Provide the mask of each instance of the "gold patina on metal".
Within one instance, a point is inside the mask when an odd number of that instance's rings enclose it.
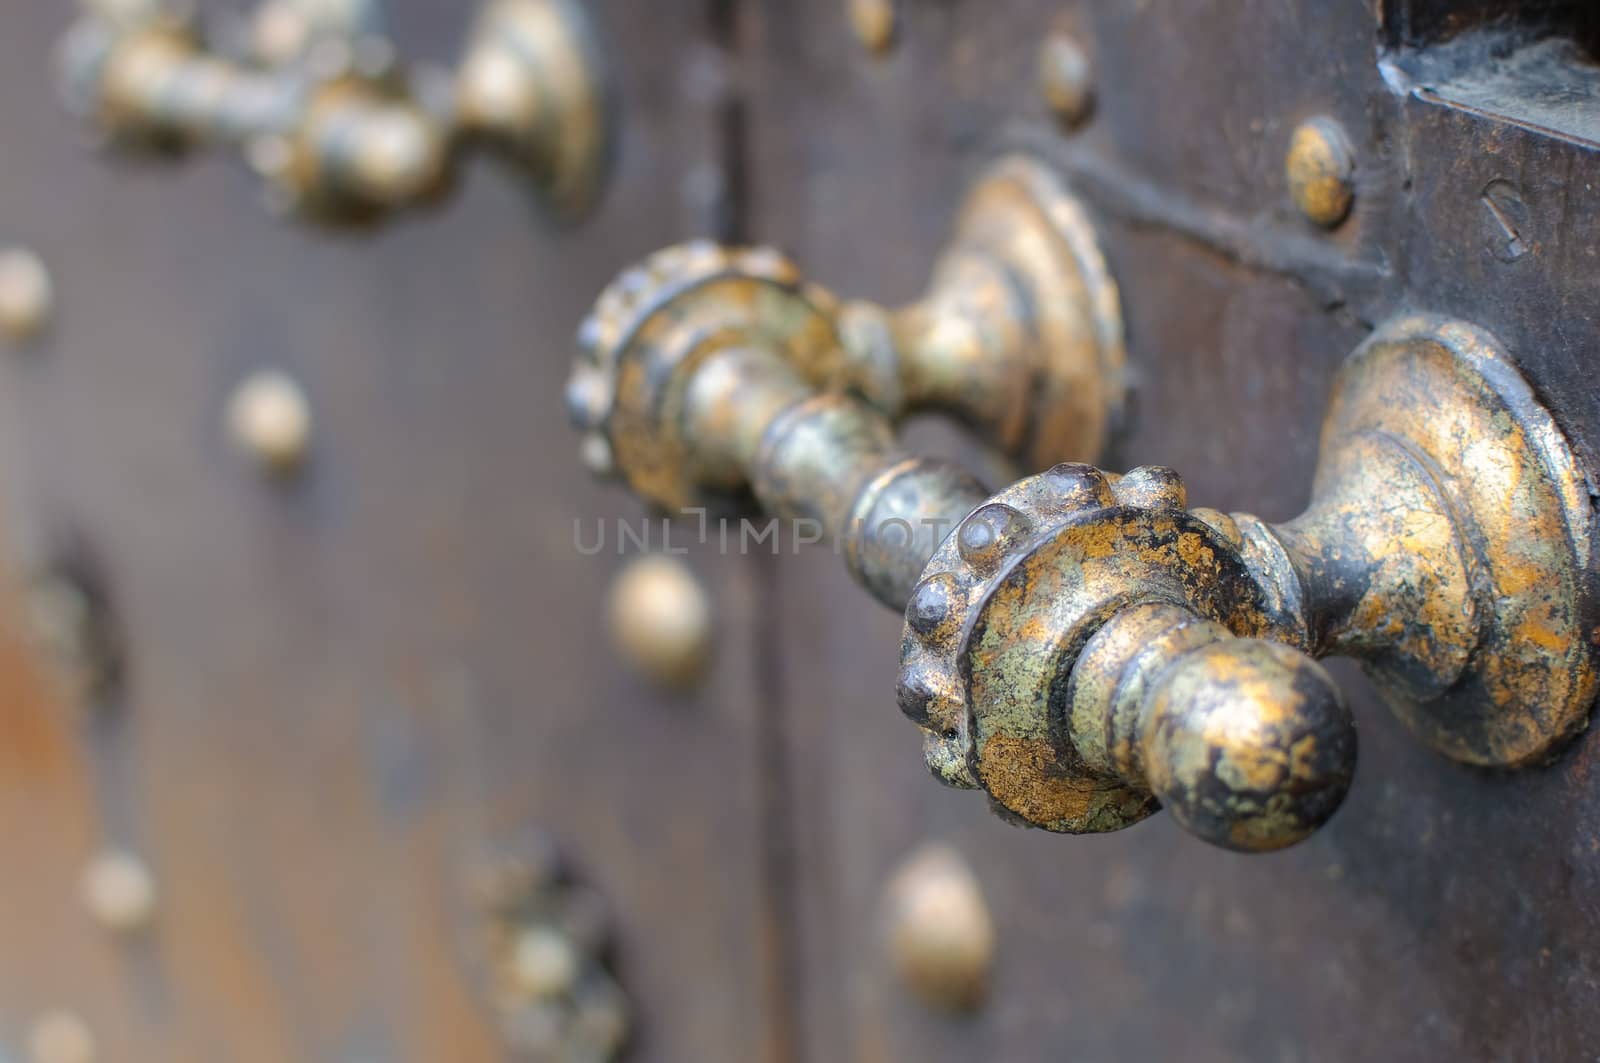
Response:
[[[865,301],[845,303],[803,278],[795,265],[771,249],[732,250],[701,242],[668,249],[627,271],[602,295],[579,337],[583,349],[568,389],[569,408],[588,436],[584,452],[598,472],[614,466],[642,496],[671,509],[750,488],[748,468],[765,421],[796,398],[816,393],[851,393],[891,424],[918,413],[941,413],[969,425],[979,437],[1025,465],[1099,453],[1124,405],[1124,357],[1119,299],[1085,211],[1048,169],[1030,159],[1012,156],[991,167],[973,187],[923,299],[893,311]]]
[[[436,203],[447,193],[469,148],[480,145],[518,166],[554,212],[571,218],[589,209],[598,193],[606,163],[608,119],[602,71],[583,11],[570,0],[490,0],[479,14],[452,86],[415,76],[394,60],[392,45],[370,26],[347,38],[288,21],[297,30],[269,34],[289,41],[264,47],[254,61],[216,54],[194,24],[154,6],[137,17],[116,20],[91,12],[72,28],[60,52],[65,99],[108,143],[126,150],[173,154],[207,146],[238,148],[269,184],[273,204],[321,222],[368,225],[403,209]]]
[[[898,420],[925,409],[955,417],[999,449],[1036,467],[1096,453],[1121,404],[1122,344],[1117,296],[1082,210],[1036,162],[1010,158],[979,181],[925,300],[899,311],[836,302],[775,253],[694,245],[661,253],[614,284],[589,322],[568,397],[591,463],[665,508],[744,502],[783,517],[811,519],[841,541],[853,576],[878,599],[906,613],[898,703],[924,731],[927,764],[947,784],[984,790],[1004,816],[1058,832],[1119,830],[1163,807],[1204,840],[1239,850],[1275,850],[1308,836],[1338,809],[1355,771],[1356,731],[1342,695],[1316,659],[1340,654],[1361,660],[1400,714],[1427,743],[1461,761],[1502,767],[1535,763],[1584,725],[1597,683],[1589,577],[1592,514],[1584,478],[1559,430],[1490,335],[1457,321],[1409,316],[1380,329],[1343,367],[1328,415],[1311,507],[1284,525],[1190,506],[1179,474],[1160,466],[1116,476],[1084,464],[1058,464],[993,496],[958,466],[908,453],[895,438]]]

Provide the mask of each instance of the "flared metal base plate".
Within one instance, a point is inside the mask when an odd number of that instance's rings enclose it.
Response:
[[[1471,325],[1416,315],[1386,325],[1355,353],[1344,368],[1324,431],[1319,495],[1325,478],[1364,439],[1381,438],[1405,451],[1444,504],[1438,518],[1450,520],[1464,560],[1473,637],[1459,648],[1460,669],[1439,696],[1417,699],[1406,694],[1410,678],[1369,666],[1395,711],[1425,742],[1454,759],[1480,765],[1510,767],[1538,762],[1586,725],[1600,672],[1591,564],[1594,515],[1587,484],[1564,436],[1494,338]],[[1370,495],[1372,506],[1400,506],[1406,501]]]

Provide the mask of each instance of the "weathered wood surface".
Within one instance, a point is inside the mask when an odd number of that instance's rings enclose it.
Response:
[[[752,231],[794,254],[813,278],[845,294],[890,301],[915,296],[967,182],[996,150],[1026,145],[1060,160],[1096,213],[1127,306],[1130,358],[1139,376],[1134,418],[1111,464],[1172,463],[1186,476],[1191,502],[1287,518],[1305,503],[1330,376],[1371,324],[1404,305],[1465,315],[1502,334],[1583,448],[1600,432],[1593,294],[1600,171],[1591,146],[1545,139],[1395,95],[1380,78],[1373,4],[1188,0],[1182,3],[904,3],[898,46],[881,60],[856,45],[840,6],[767,0],[747,26],[754,140]],[[1503,777],[1450,764],[1413,742],[1353,668],[1340,668],[1361,725],[1361,768],[1349,803],[1322,835],[1282,855],[1248,858],[1206,849],[1161,816],[1121,835],[1072,839],[1014,830],[990,818],[979,796],[938,790],[924,773],[916,734],[893,706],[899,618],[847,604],[860,594],[826,554],[783,563],[779,593],[785,712],[795,735],[794,805],[799,829],[808,1054],[810,1059],[1265,1060],[1586,1058],[1599,1050],[1600,814],[1589,738],[1544,769]],[[933,1017],[894,983],[873,932],[881,888],[902,856],[928,839],[952,840],[977,867],[999,924],[1000,956],[991,1004],[971,1022]],[[1330,238],[1299,221],[1287,196],[1281,162],[1291,128],[1318,112],[1343,122],[1360,155],[1355,219]],[[1060,135],[1033,83],[1038,42],[1051,27],[1076,31],[1098,67],[1095,117],[1079,136]],[[1520,184],[1537,234],[1529,254],[1508,265],[1487,254],[1484,186],[1498,174]]]
[[[756,585],[750,568],[719,565],[715,581],[723,665],[709,690],[683,703],[657,698],[615,665],[600,607],[616,557],[583,558],[573,548],[574,518],[636,511],[582,472],[560,402],[576,325],[614,269],[702,223],[683,201],[685,178],[717,149],[684,63],[705,39],[702,4],[653,4],[646,19],[626,1],[596,4],[627,102],[615,180],[599,213],[584,226],[552,232],[505,174],[479,166],[451,206],[364,237],[323,237],[273,219],[257,202],[257,182],[231,161],[206,157],[172,167],[117,166],[90,151],[55,101],[49,53],[71,14],[63,5],[14,5],[0,33],[0,239],[33,245],[55,271],[61,310],[48,339],[4,364],[7,518],[18,558],[63,529],[84,536],[101,556],[131,639],[131,688],[118,721],[103,727],[38,733],[30,700],[6,706],[9,735],[51,734],[4,749],[5,903],[0,906],[0,1056],[17,1049],[29,1018],[49,1006],[80,1011],[110,1059],[248,1063],[501,1059],[462,883],[480,846],[529,828],[549,831],[611,902],[645,1059],[758,1059],[767,1051],[773,963],[763,881],[756,721],[763,705],[752,661]],[[316,417],[315,452],[305,481],[275,490],[230,449],[221,412],[233,383],[260,366],[284,367],[304,384]],[[143,852],[161,880],[161,918],[147,940],[125,947],[91,927],[77,900],[77,874],[103,837]],[[401,46],[443,59],[464,34],[464,6],[393,3]]]

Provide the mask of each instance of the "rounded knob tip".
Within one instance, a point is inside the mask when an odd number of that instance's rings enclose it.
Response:
[[[1216,845],[1242,851],[1269,851],[1289,846],[1307,837],[1330,818],[1344,798],[1353,777],[1357,742],[1352,716],[1331,677],[1311,657],[1283,644],[1236,638],[1201,647],[1177,660],[1158,681],[1142,746],[1147,783],[1163,805],[1187,830]]]
[[[374,112],[361,127],[359,143],[354,152],[353,177],[362,194],[376,203],[388,206],[401,206],[425,197],[443,180],[447,164],[447,149],[442,135],[424,115],[401,107],[391,107]]]

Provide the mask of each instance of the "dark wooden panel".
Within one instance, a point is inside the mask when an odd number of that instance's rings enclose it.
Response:
[[[1480,317],[1505,336],[1576,435],[1600,427],[1588,309],[1567,302],[1594,282],[1593,241],[1581,210],[1593,165],[1584,154],[1423,117],[1380,77],[1375,6],[1356,2],[907,3],[895,52],[875,60],[853,41],[840,4],[767,1],[749,24],[756,235],[791,251],[816,279],[844,293],[894,301],[915,295],[967,181],[990,154],[1022,144],[1055,158],[1095,209],[1124,292],[1138,389],[1136,413],[1112,463],[1171,462],[1187,476],[1192,502],[1286,518],[1305,502],[1330,375],[1370,324],[1409,304]],[[1575,1059],[1600,1051],[1594,956],[1600,937],[1600,801],[1590,780],[1595,744],[1584,740],[1548,768],[1502,777],[1446,763],[1413,742],[1351,667],[1338,669],[1361,723],[1362,765],[1348,805],[1319,837],[1283,855],[1247,858],[1209,850],[1160,817],[1120,835],[1073,839],[1017,831],[989,817],[979,796],[939,790],[921,767],[917,736],[893,706],[899,618],[871,611],[831,555],[786,560],[778,581],[786,719],[794,735],[807,1052],[814,1059]],[[976,864],[1000,927],[1000,957],[992,1003],[969,1022],[931,1016],[894,984],[875,933],[880,889],[900,858],[922,840],[951,839]],[[1337,116],[1359,148],[1358,202],[1352,223],[1325,238],[1294,215],[1281,167],[1293,125],[1318,112]],[[1063,138],[1046,119],[1032,82],[1038,41],[1052,27],[1074,28],[1099,65],[1097,117],[1079,137]],[[1484,255],[1480,173],[1497,168],[1538,175],[1540,248],[1513,287]]]
[[[48,343],[5,364],[9,521],[27,541],[70,527],[101,553],[131,636],[132,686],[124,720],[94,741],[80,820],[55,788],[35,792],[70,835],[23,829],[5,836],[7,876],[28,878],[0,910],[0,1053],[37,1009],[71,1005],[101,1033],[106,1058],[173,1061],[498,1059],[486,1003],[474,993],[473,918],[459,884],[483,841],[534,826],[551,832],[615,906],[623,976],[639,1008],[640,1059],[762,1059],[772,985],[755,734],[761,687],[751,665],[757,585],[749,568],[720,566],[715,584],[724,664],[712,689],[682,704],[661,700],[619,672],[607,646],[599,606],[615,557],[581,558],[573,547],[573,519],[624,510],[621,496],[592,487],[577,461],[560,400],[574,327],[616,267],[699,226],[683,199],[686,175],[716,160],[717,140],[684,72],[706,34],[702,3],[597,3],[626,103],[615,182],[593,221],[559,233],[542,226],[524,192],[501,173],[478,169],[450,208],[362,237],[319,237],[266,216],[251,179],[216,158],[157,170],[113,166],[89,153],[54,102],[48,53],[69,15],[55,5],[13,7],[0,37],[0,237],[34,245],[54,268],[63,305]],[[163,918],[150,943],[126,950],[100,937],[43,951],[74,904],[61,847],[84,859],[102,832],[146,852],[163,884]],[[306,481],[279,491],[257,479],[221,438],[221,405],[244,372],[281,365],[303,381],[316,417],[316,452]],[[402,44],[447,57],[463,30],[459,5],[396,3]]]

